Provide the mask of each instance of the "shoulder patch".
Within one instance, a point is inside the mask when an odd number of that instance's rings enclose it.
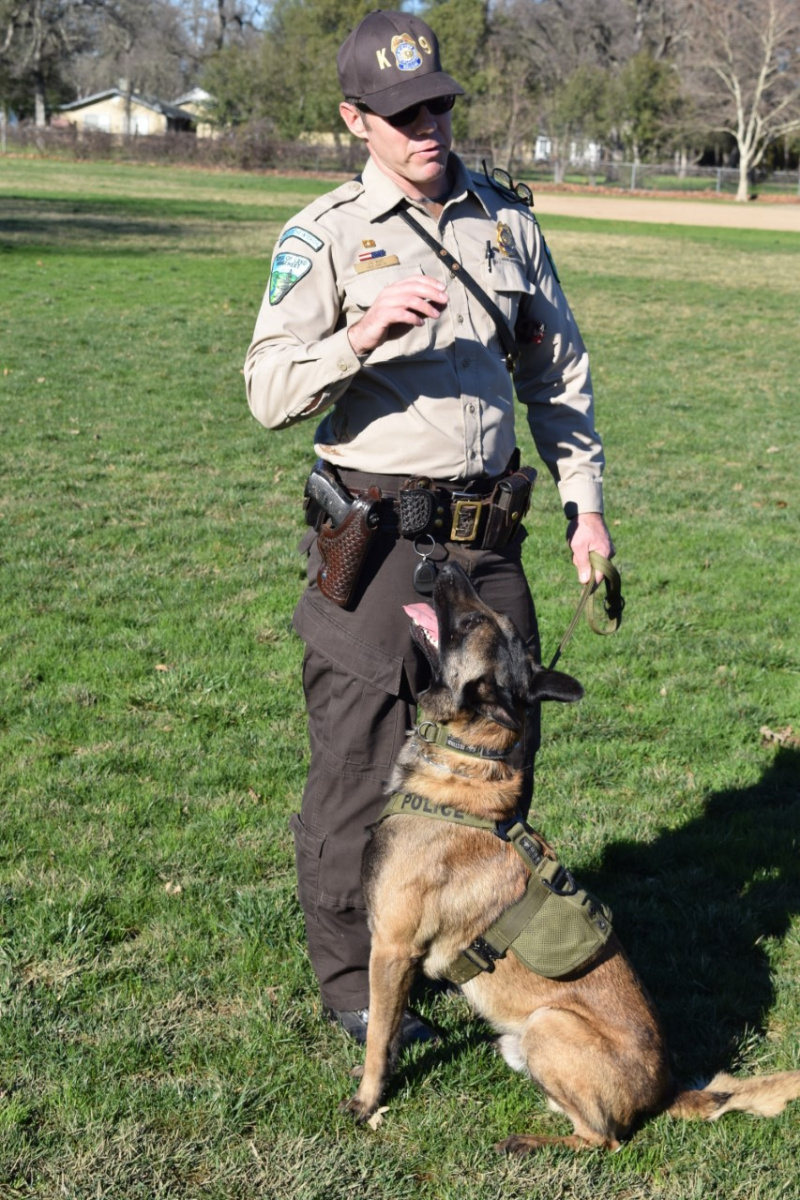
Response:
[[[279,245],[292,238],[302,241],[313,250],[317,252],[323,247],[324,243],[318,236],[302,227],[297,225],[293,225],[282,234],[279,240]]]
[[[269,284],[269,302],[271,306],[277,305],[299,281],[311,270],[312,262],[307,257],[287,252],[281,252],[276,256],[272,266]]]

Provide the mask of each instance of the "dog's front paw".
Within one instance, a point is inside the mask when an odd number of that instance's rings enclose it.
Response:
[[[348,1100],[343,1101],[339,1106],[341,1112],[350,1114],[358,1124],[366,1123],[378,1109],[378,1103],[369,1103],[359,1098],[358,1092]]]

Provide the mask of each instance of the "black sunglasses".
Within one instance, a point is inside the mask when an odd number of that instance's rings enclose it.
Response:
[[[495,168],[489,173],[486,162],[482,159],[482,168],[485,176],[490,185],[508,200],[514,203],[521,201],[530,207],[534,207],[534,197],[531,188],[526,184],[519,182],[515,184],[510,174],[503,169]]]
[[[457,96],[451,94],[430,99],[408,107],[395,114],[381,118],[395,128],[399,128],[410,125],[416,121],[421,110],[424,106],[432,116],[439,116],[452,110]],[[355,105],[361,111],[373,115],[377,115],[367,105],[355,100]]]

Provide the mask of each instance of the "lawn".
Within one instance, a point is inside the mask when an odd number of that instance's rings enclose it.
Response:
[[[800,1191],[800,1103],[772,1122],[734,1115],[711,1127],[655,1118],[615,1156],[549,1150],[519,1162],[495,1156],[491,1144],[513,1131],[568,1132],[535,1091],[496,1058],[488,1032],[457,997],[419,1001],[446,1034],[445,1047],[404,1057],[379,1130],[356,1129],[337,1110],[361,1053],[322,1021],[295,895],[288,817],[300,803],[307,753],[299,669],[302,649],[289,624],[302,584],[300,494],[312,458],[310,426],[269,434],[249,417],[240,373],[280,224],[329,184],[256,175],[0,159],[0,782],[0,1200],[250,1200],[417,1200],[668,1200],[796,1197]],[[606,497],[628,604],[620,633],[598,639],[582,624],[561,660],[587,687],[580,706],[548,709],[534,801],[539,825],[580,879],[614,907],[617,927],[660,1004],[680,1077],[800,1068],[800,641],[797,630],[798,457],[796,321],[800,238],[794,235],[546,218],[545,231],[592,355],[600,424],[609,456]],[[578,600],[554,487],[542,481],[529,520],[526,561],[539,607],[546,658],[552,654]]]

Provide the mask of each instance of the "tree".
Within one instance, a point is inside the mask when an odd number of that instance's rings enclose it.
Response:
[[[246,44],[252,31],[263,29],[270,6],[269,0],[171,0],[180,12],[187,38],[188,50],[196,64],[202,64],[211,54],[232,46]]]
[[[657,157],[674,136],[684,109],[679,78],[672,63],[657,60],[644,49],[632,57],[619,72],[613,87],[613,112],[622,139],[635,163],[646,157]]]
[[[633,15],[634,29],[634,54],[646,50],[658,61],[673,57],[686,32],[686,4],[681,0],[628,0]]]
[[[536,85],[534,59],[530,32],[520,0],[500,0],[492,12],[483,58],[484,63],[476,93],[471,97],[469,131],[476,140],[489,142],[493,161],[512,170],[514,157],[522,143],[535,137],[535,105]]]
[[[0,60],[7,68],[7,86],[20,85],[28,89],[37,127],[46,125],[48,89],[61,87],[63,79],[63,66],[72,54],[89,41],[88,6],[83,0],[13,0],[0,11],[3,26],[0,35]]]
[[[204,64],[200,77],[203,87],[210,93],[209,112],[215,123],[224,126],[236,126],[255,119],[268,118],[273,105],[273,93],[271,87],[265,86],[264,63],[265,38],[255,37],[241,44],[223,49],[211,55]]]
[[[488,33],[488,0],[431,0],[420,14],[436,33],[440,46],[443,68],[463,86],[466,94],[459,99],[453,112],[453,131],[456,142],[468,136],[470,131],[472,106],[486,91],[486,48]]]
[[[551,139],[556,179],[562,178],[573,144],[605,139],[609,133],[608,85],[614,72],[627,60],[633,49],[633,23],[631,9],[625,0],[543,0],[530,10],[535,75],[539,83],[539,122]]]
[[[686,45],[685,62],[697,108],[707,128],[732,136],[738,151],[739,178],[737,201],[748,200],[750,174],[762,162],[770,144],[800,130],[800,4],[795,0],[689,0],[688,16],[691,36]]]
[[[84,96],[122,83],[128,95],[135,92],[166,98],[173,98],[190,83],[194,64],[189,53],[189,36],[179,10],[170,0],[98,0],[93,10],[91,43],[84,54],[75,55],[65,70],[78,95]]]
[[[555,152],[557,180],[562,178],[566,159],[574,151],[583,154],[589,144],[602,142],[608,135],[610,127],[610,111],[609,107],[611,76],[609,71],[595,65],[585,64],[576,68],[571,75],[542,100],[542,109]]]
[[[282,137],[293,138],[304,132],[331,132],[338,138],[343,131],[338,109],[341,98],[336,65],[337,50],[349,31],[374,7],[370,0],[275,0],[263,36],[241,46],[233,46],[210,59],[202,77],[203,84],[216,99],[215,112],[218,119],[246,120],[251,118],[272,120]]]

